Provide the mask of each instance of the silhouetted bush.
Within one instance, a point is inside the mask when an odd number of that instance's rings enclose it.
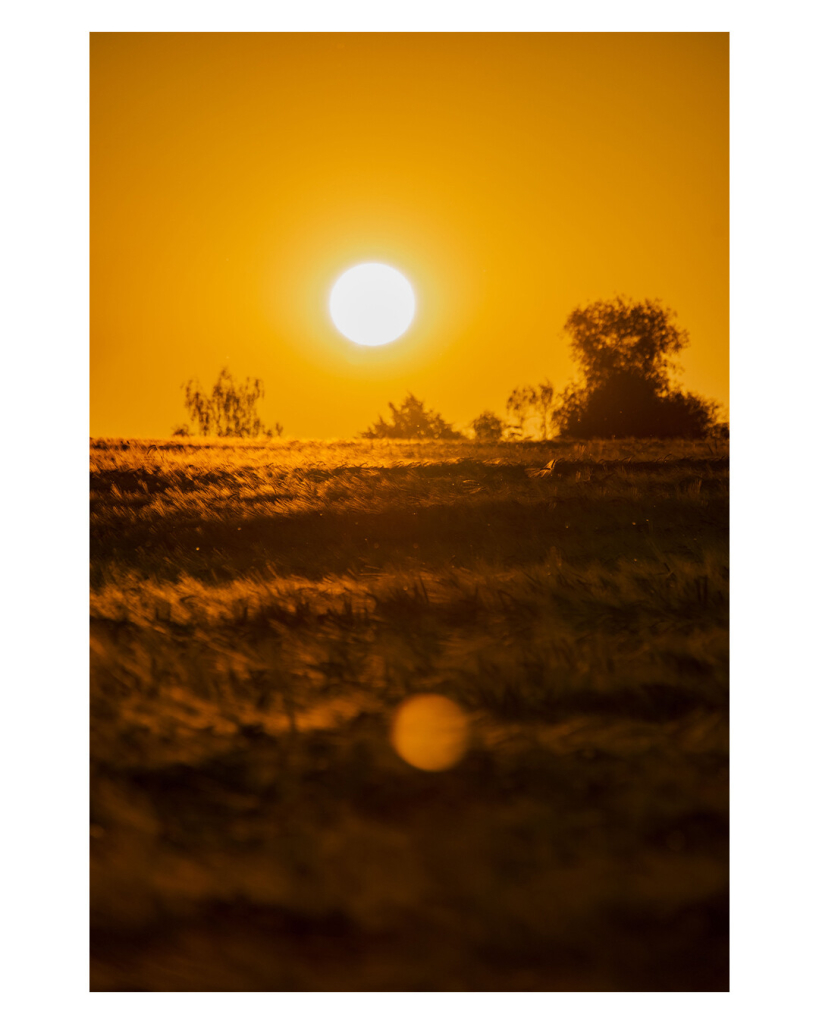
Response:
[[[656,437],[661,438],[697,438],[707,436],[714,418],[715,405],[689,393],[671,389],[660,390],[655,382],[629,374],[622,373],[614,375],[594,388],[567,389],[562,395],[563,403],[557,414],[563,435],[578,438]]]
[[[474,432],[476,440],[490,442],[499,440],[502,436],[505,428],[505,424],[502,420],[489,410],[485,410],[471,422],[470,426]]]
[[[381,417],[361,434],[362,438],[375,439],[379,438],[394,439],[418,439],[425,438],[442,440],[463,438],[462,434],[453,428],[452,424],[446,422],[439,413],[424,408],[424,403],[410,392],[399,408],[392,403],[388,403],[392,414],[393,423],[388,423]]]

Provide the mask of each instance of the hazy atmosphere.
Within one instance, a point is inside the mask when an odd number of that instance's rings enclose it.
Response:
[[[90,986],[93,991],[725,992],[729,985],[729,728],[728,34],[246,34],[98,34],[91,39],[90,834]]]
[[[184,419],[180,384],[195,375],[208,385],[225,365],[237,376],[264,379],[263,419],[282,422],[286,437],[341,437],[355,434],[411,390],[461,428],[486,408],[500,413],[512,388],[548,377],[559,390],[573,375],[563,324],[573,307],[617,295],[660,300],[676,312],[692,341],[681,357],[684,387],[728,405],[728,34],[96,34],[91,38],[91,435],[162,437]],[[411,329],[394,345],[363,350],[337,333],[327,311],[331,286],[344,269],[367,260],[391,264],[409,279],[418,302]]]

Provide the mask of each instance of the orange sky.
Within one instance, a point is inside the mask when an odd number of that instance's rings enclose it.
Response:
[[[562,326],[572,307],[616,295],[659,299],[676,310],[692,341],[682,357],[684,386],[728,406],[728,34],[180,34],[94,33],[91,44],[91,434],[163,437],[186,418],[179,385],[194,375],[209,387],[224,364],[238,377],[262,377],[267,387],[261,418],[284,423],[286,436],[351,437],[411,390],[461,428],[486,407],[502,415],[511,388],[545,379],[564,386],[573,370]],[[342,270],[364,261],[388,262],[406,274],[415,288],[419,311],[406,336],[381,348],[359,348],[336,332],[326,312],[330,287]]]

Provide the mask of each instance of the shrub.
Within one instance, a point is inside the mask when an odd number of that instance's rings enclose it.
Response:
[[[433,410],[425,409],[423,401],[417,398],[410,392],[399,408],[392,403],[388,403],[392,416],[392,423],[388,423],[381,417],[361,434],[362,438],[374,439],[378,438],[411,439],[425,438],[442,440],[451,439],[459,439],[464,436],[443,419],[441,415]]]
[[[481,441],[491,442],[499,440],[502,436],[505,428],[505,424],[502,420],[489,410],[485,410],[471,422],[470,426],[474,432],[476,440]]]

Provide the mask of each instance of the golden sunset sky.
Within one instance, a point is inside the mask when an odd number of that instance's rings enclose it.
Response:
[[[180,385],[194,375],[209,387],[222,367],[266,382],[262,419],[283,422],[286,436],[351,437],[411,390],[461,428],[486,407],[501,415],[512,388],[549,379],[560,389],[574,372],[562,326],[574,306],[612,297],[657,298],[675,310],[692,343],[682,355],[683,387],[728,403],[729,77],[727,33],[619,34],[177,34],[93,33],[91,42],[91,435],[161,437],[186,420]],[[371,261],[389,263],[410,278],[418,311],[406,335],[380,348],[359,348],[338,333],[327,314],[330,286],[350,265]]]

